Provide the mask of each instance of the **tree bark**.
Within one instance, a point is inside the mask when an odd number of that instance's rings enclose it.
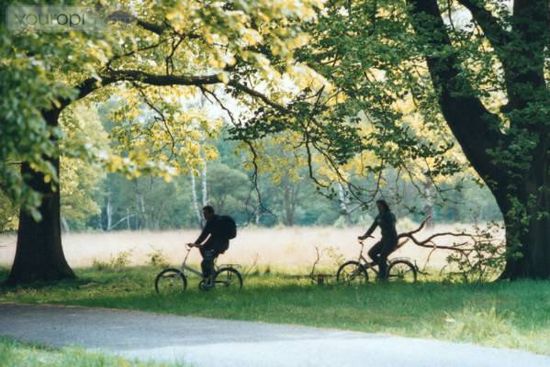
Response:
[[[508,58],[514,60],[508,68],[506,79],[509,103],[504,110],[511,111],[511,125],[538,139],[536,146],[528,157],[529,168],[523,172],[515,173],[514,180],[508,187],[508,191],[513,193],[509,198],[505,198],[504,207],[508,207],[505,216],[508,248],[512,251],[501,279],[512,279],[525,278],[550,279],[550,150],[548,139],[550,132],[548,121],[550,117],[544,109],[536,106],[548,106],[550,100],[544,74],[544,50],[547,46],[550,24],[550,2],[546,0],[515,0],[513,6],[512,41],[505,45]],[[526,211],[518,213],[518,201]]]
[[[50,281],[76,277],[68,264],[63,253],[61,235],[60,206],[60,193],[58,184],[45,183],[43,175],[33,170],[28,164],[24,163],[21,169],[22,173],[30,187],[43,195],[41,204],[38,210],[42,218],[40,221],[36,221],[30,213],[24,210],[20,210],[16,255],[7,283],[11,285],[41,281]],[[56,170],[59,170],[59,158],[49,159]]]
[[[12,285],[37,281],[49,281],[76,277],[66,261],[62,247],[61,232],[60,197],[59,183],[54,181],[47,183],[43,174],[32,169],[28,163],[22,163],[21,173],[28,186],[42,195],[42,201],[38,209],[41,217],[38,221],[26,210],[20,209],[16,254],[7,283]],[[58,124],[60,109],[53,109],[42,113],[47,125],[54,128]],[[59,171],[59,156],[47,157],[57,173]]]
[[[37,281],[49,281],[75,277],[74,273],[68,264],[63,253],[61,235],[60,194],[59,182],[46,183],[42,174],[32,169],[28,163],[22,163],[21,173],[29,187],[42,195],[42,202],[38,209],[41,217],[38,221],[26,210],[20,209],[16,254],[7,283],[12,285]],[[50,110],[43,114],[46,123],[50,126],[57,126],[60,110]],[[57,172],[59,172],[59,157],[49,157],[49,161]]]
[[[513,280],[521,278],[550,279],[550,177],[548,148],[546,143],[541,145],[541,149],[547,150],[534,159],[529,175],[524,178],[521,186],[516,191],[495,190],[495,197],[501,210],[504,214],[508,255],[506,266],[500,278]]]

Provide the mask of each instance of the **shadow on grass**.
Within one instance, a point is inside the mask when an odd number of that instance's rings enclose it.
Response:
[[[8,275],[0,272],[0,295],[6,292],[16,292],[19,290],[39,290],[46,291],[50,290],[54,291],[65,290],[76,290],[91,284],[108,284],[110,281],[99,281],[95,279],[87,277],[78,277],[70,279],[66,279],[53,281],[40,281],[24,284],[15,285],[7,284],[6,282]]]
[[[33,284],[27,287],[5,288],[0,292],[0,302],[53,303],[138,310],[184,315],[297,324],[372,332],[388,332],[402,335],[471,341],[490,345],[519,347],[550,355],[550,282],[536,281],[525,281],[476,284],[434,282],[369,284],[357,287],[342,286],[334,284],[318,286],[307,280],[272,274],[245,277],[243,291],[217,289],[207,292],[197,290],[198,278],[190,278],[188,288],[185,292],[167,296],[159,296],[154,292],[153,281],[159,269],[150,267],[135,267],[123,271],[88,269],[77,269],[78,279],[52,283]],[[6,276],[8,272],[2,271],[0,277]]]

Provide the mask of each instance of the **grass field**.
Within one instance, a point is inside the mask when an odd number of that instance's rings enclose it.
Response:
[[[19,367],[47,367],[51,366],[64,367],[126,367],[130,366],[141,367],[185,367],[180,364],[170,364],[144,363],[132,360],[131,361],[120,357],[110,356],[98,353],[92,353],[76,348],[65,348],[57,349],[34,344],[23,343],[10,339],[0,337],[0,366]]]
[[[316,248],[321,251],[320,265],[333,268],[345,258],[358,257],[357,236],[364,233],[367,228],[361,227],[338,228],[332,227],[292,227],[262,228],[247,227],[239,229],[238,237],[231,242],[230,250],[220,258],[222,262],[237,263],[247,266],[257,265],[274,269],[283,269],[291,273],[308,272],[316,257]],[[177,230],[172,231],[123,231],[99,233],[67,233],[63,235],[63,250],[71,267],[90,267],[97,261],[107,261],[125,253],[129,265],[139,266],[148,264],[152,253],[162,253],[168,261],[175,264],[181,261],[184,255],[184,244],[195,240],[198,235],[198,230]],[[0,234],[0,266],[10,267],[15,254],[16,235]],[[410,243],[391,256],[402,257],[409,257],[423,267],[431,249],[421,248]],[[431,233],[466,230],[472,232],[472,224],[454,224],[452,225],[437,225],[433,228],[422,231],[419,235],[420,239],[428,237]],[[437,269],[445,265],[446,251],[437,251],[430,257],[430,267]],[[418,224],[403,220],[398,223],[398,231],[405,231],[415,228]],[[439,239],[438,244],[447,245],[456,239],[449,237]],[[200,255],[196,251],[191,254],[190,261],[198,261]],[[375,240],[369,240],[368,245],[374,244]]]
[[[381,332],[399,335],[465,341],[491,346],[517,348],[550,355],[550,282],[524,281],[509,283],[468,284],[437,282],[370,284],[358,287],[349,287],[332,284],[323,286],[313,285],[310,281],[271,273],[245,277],[245,288],[241,291],[215,289],[210,292],[200,292],[197,288],[198,279],[191,279],[188,289],[184,294],[159,297],[153,291],[153,280],[158,268],[150,267],[133,267],[125,269],[105,268],[101,271],[91,268],[77,270],[79,280],[62,282],[55,285],[44,284],[25,288],[1,289],[0,302],[57,303],[130,309],[187,315],[298,324],[373,332]],[[0,275],[0,280],[8,276],[5,268]]]

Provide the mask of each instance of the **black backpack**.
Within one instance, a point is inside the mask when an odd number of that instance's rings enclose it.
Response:
[[[219,218],[221,233],[222,236],[227,239],[232,239],[236,237],[237,233],[237,227],[235,222],[233,218],[227,215],[223,215],[219,217]]]

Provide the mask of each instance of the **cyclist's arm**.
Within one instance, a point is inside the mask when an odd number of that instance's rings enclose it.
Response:
[[[203,243],[206,240],[210,233],[210,225],[208,222],[203,229],[201,233],[197,239],[194,243],[195,245],[199,245]]]
[[[363,236],[361,236],[363,239],[369,237],[374,231],[378,225],[376,218],[370,227]]]

